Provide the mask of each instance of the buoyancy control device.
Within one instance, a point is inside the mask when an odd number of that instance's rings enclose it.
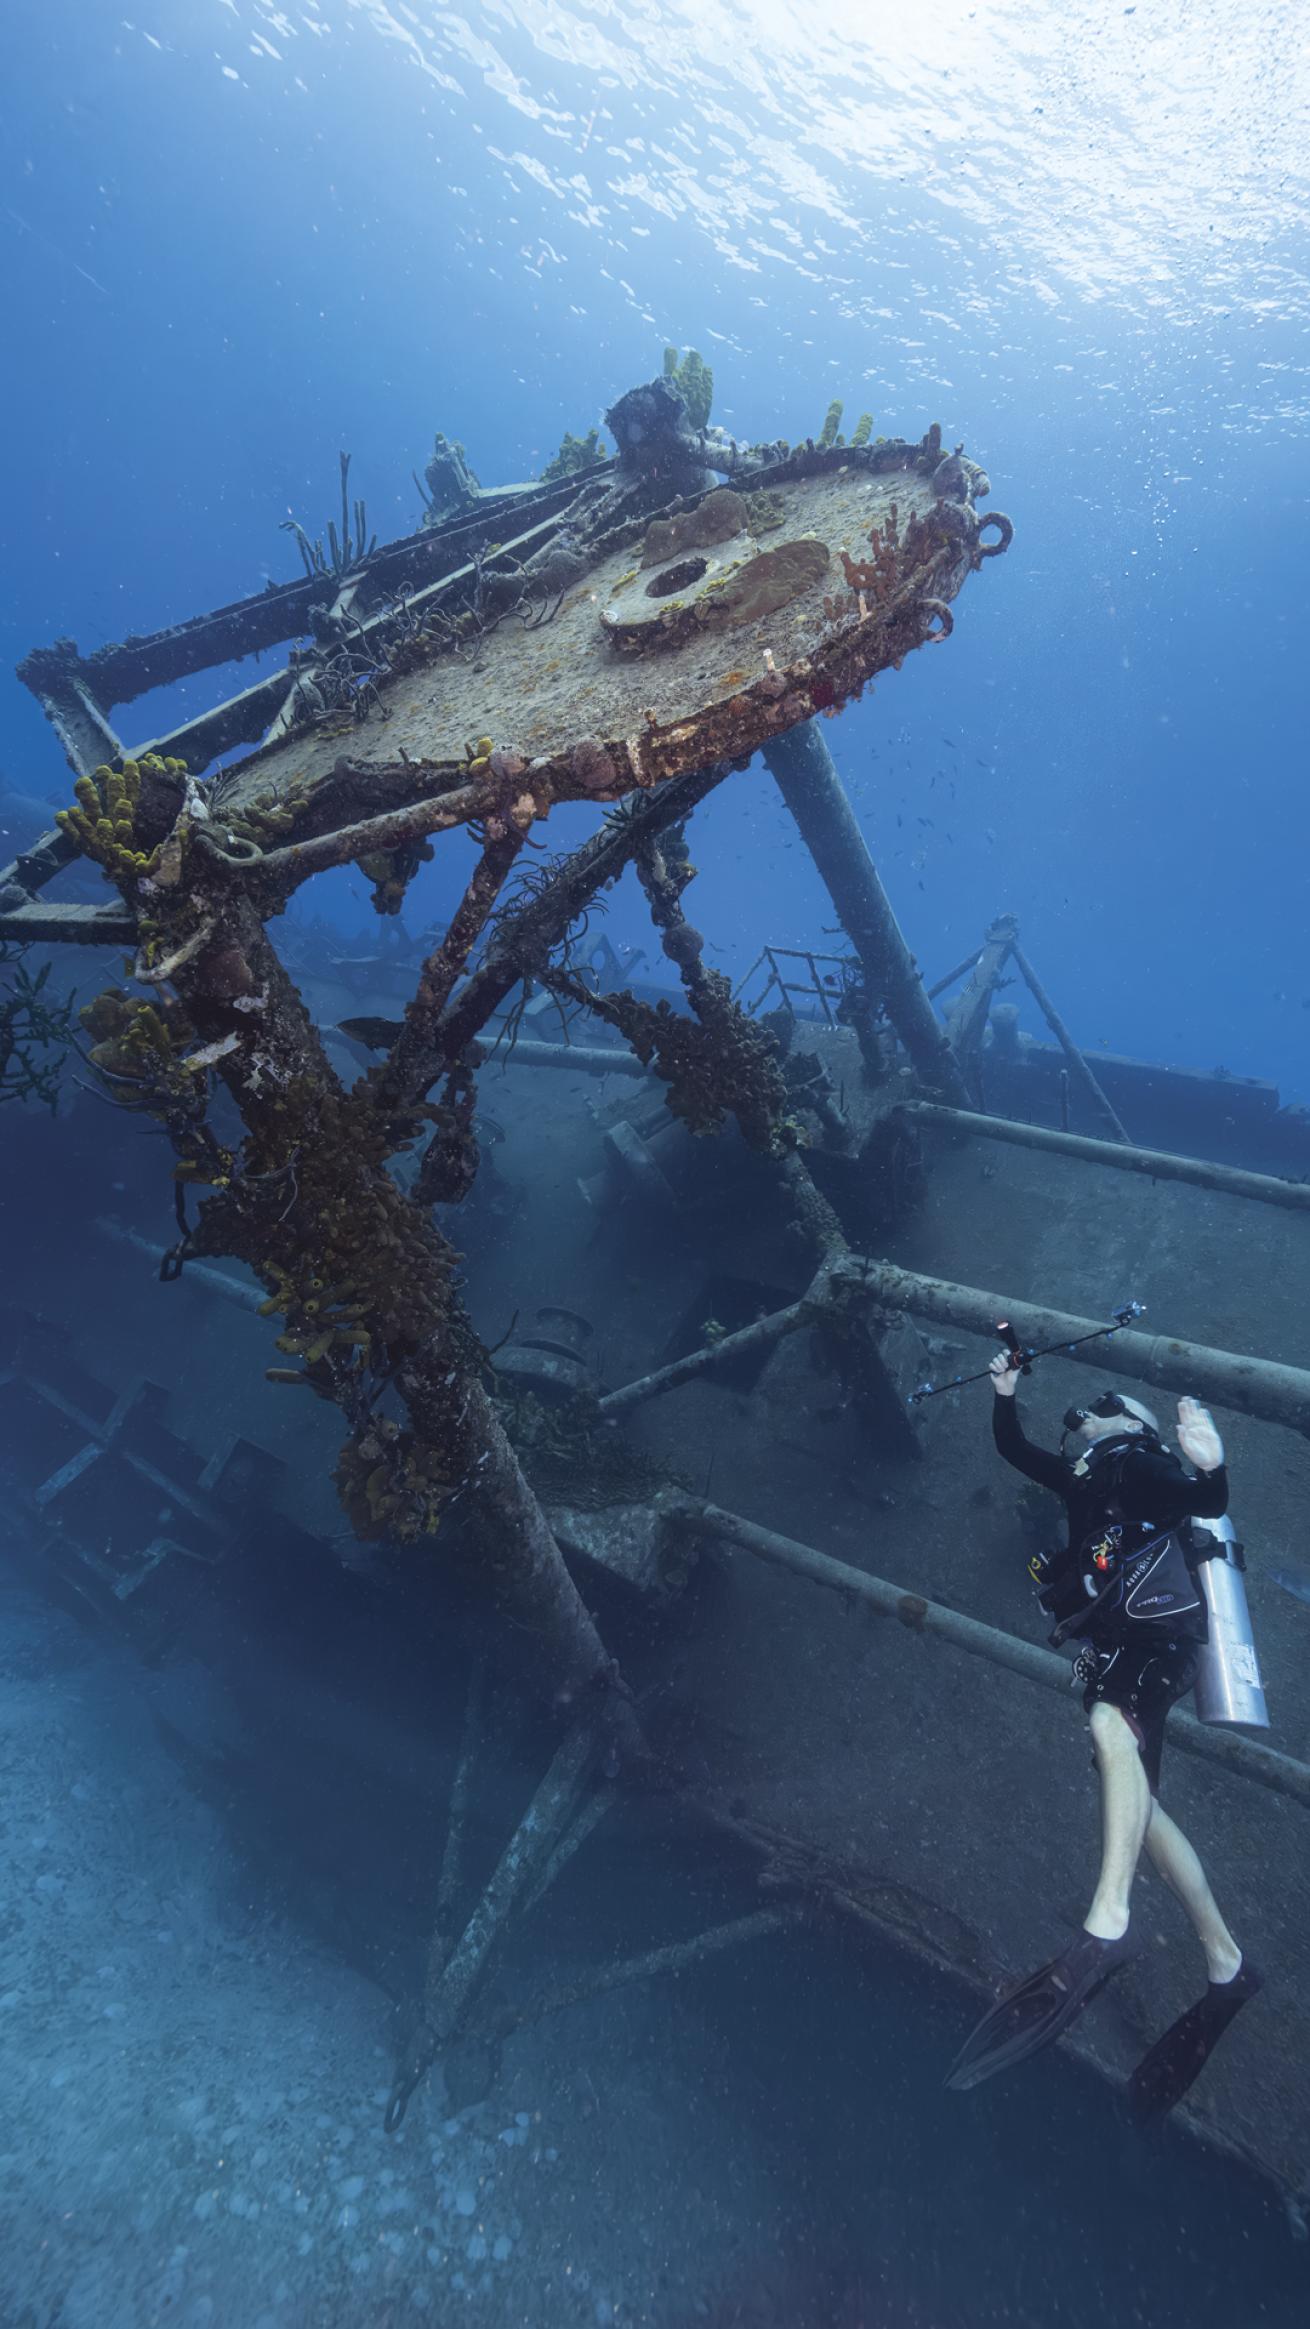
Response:
[[[1142,1441],[1137,1437],[1102,1441],[1083,1452],[1073,1468],[1075,1477],[1097,1476],[1099,1516],[1094,1530],[1080,1542],[1040,1556],[1030,1564],[1040,1606],[1055,1622],[1049,1639],[1056,1648],[1096,1630],[1121,1629],[1130,1634],[1137,1624],[1174,1624],[1198,1638],[1204,1627],[1204,1600],[1193,1566],[1193,1557],[1178,1531],[1126,1516],[1118,1494],[1122,1467]]]
[[[1198,1634],[1200,1614],[1207,1604],[1179,1532],[1111,1516],[1082,1546],[1040,1558],[1031,1565],[1042,1609],[1056,1620],[1049,1639],[1057,1648],[1094,1630],[1116,1626],[1130,1633],[1136,1624],[1180,1624],[1191,1618]]]
[[[1180,1622],[1180,1629],[1200,1637],[1202,1610],[1205,1630],[1195,1690],[1197,1718],[1211,1725],[1265,1729],[1270,1725],[1245,1590],[1243,1549],[1230,1518],[1191,1518],[1169,1531],[1126,1520],[1115,1494],[1119,1462],[1130,1450],[1107,1445],[1082,1460],[1090,1466],[1101,1460],[1107,1464],[1105,1519],[1083,1544],[1038,1556],[1030,1563],[1040,1607],[1056,1621],[1049,1638],[1055,1647],[1111,1624],[1130,1634],[1135,1624]]]

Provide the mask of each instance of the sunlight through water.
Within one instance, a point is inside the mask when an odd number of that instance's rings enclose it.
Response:
[[[976,256],[966,271],[965,310],[994,325],[1013,296],[1110,308],[1190,332],[1242,309],[1255,327],[1306,317],[1310,298],[1291,243],[1310,163],[1310,71],[1285,6],[1102,7],[1097,0],[998,0],[978,8],[947,0],[929,10],[902,0],[828,0],[804,11],[781,0],[635,0],[568,8],[556,0],[493,0],[477,13],[349,0],[285,11],[268,0],[220,0],[231,27],[220,63],[241,79],[280,63],[307,73],[314,49],[370,34],[422,79],[428,103],[480,107],[486,156],[503,185],[612,240],[677,224],[702,234],[720,262],[749,273],[788,268],[821,287],[849,313],[861,312],[854,260],[913,241],[921,268],[926,236],[959,283],[961,238]],[[1305,410],[1305,376],[1285,379],[1284,395]]]

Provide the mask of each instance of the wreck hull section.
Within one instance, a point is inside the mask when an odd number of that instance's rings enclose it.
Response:
[[[594,1476],[556,1468],[537,1483],[635,1678],[676,1673],[680,1741],[725,1812],[877,1879],[872,1911],[885,1933],[980,1989],[1060,1937],[1061,1910],[1084,1893],[1094,1860],[1095,1800],[1081,1713],[1044,1690],[748,1558],[703,1547],[690,1528],[647,1564],[622,1505],[594,1501]],[[658,1091],[631,1078],[509,1064],[484,1076],[483,1104],[495,1117],[494,1188],[449,1223],[462,1242],[477,1326],[496,1342],[513,1314],[560,1307],[595,1324],[587,1359],[606,1390],[803,1294],[813,1270],[775,1176],[734,1137],[699,1142],[667,1120]],[[848,1400],[822,1335],[805,1330],[725,1381],[702,1377],[624,1417],[624,1436],[673,1498],[704,1497],[1005,1632],[1040,1641],[1024,1566],[1052,1519],[992,1455],[985,1386],[931,1403],[922,1463],[881,1450]],[[1304,1225],[1290,1215],[1187,1187],[1154,1187],[1082,1161],[973,1142],[938,1142],[919,1204],[859,1187],[859,1161],[815,1154],[815,1174],[863,1242],[905,1269],[997,1288],[1096,1317],[1130,1293],[1148,1300],[1155,1330],[1296,1360]],[[1300,2065],[1310,2052],[1305,1946],[1310,1910],[1302,1808],[1176,1755],[1166,1757],[1166,1802],[1201,1847],[1227,1912],[1278,1985],[1279,2016],[1248,2016],[1194,2098],[1195,2123],[1295,2192],[1310,2136]],[[260,1322],[192,1287],[155,1291],[119,1250],[105,1284],[135,1284],[150,1310],[132,1358],[174,1389],[174,1420],[196,1437],[216,1380],[225,1384],[225,1427],[260,1441],[294,1481],[321,1481],[333,1418],[293,1400],[272,1415],[258,1376]],[[1249,1591],[1279,1751],[1310,1759],[1303,1609],[1269,1574],[1298,1566],[1310,1452],[1295,1433],[1221,1413],[1250,1568]],[[1173,1906],[1144,1883],[1137,1912],[1152,1948],[1073,2042],[1102,2073],[1118,2078],[1187,1999],[1197,1970]],[[1059,1411],[1088,1381],[1072,1362],[1045,1361],[1024,1394],[1031,1430],[1049,1441]],[[1267,1138],[1235,1151],[1224,1086],[1208,1080],[1210,1143],[1232,1163],[1268,1165]],[[1006,1105],[1042,1118],[1048,1071],[1041,1055],[1014,1064]],[[973,1371],[989,1354],[982,1342],[947,1350],[912,1327],[926,1375]],[[801,1035],[855,1091],[859,1070],[853,1036],[806,1026]],[[1153,1071],[1157,1116],[1140,1131],[1176,1145],[1168,1071]],[[1178,1108],[1195,1131],[1205,1079],[1179,1079]],[[618,1125],[641,1143],[655,1179],[631,1172]],[[441,1604],[450,1587],[432,1570],[404,1586]],[[97,1335],[71,1313],[64,1322],[92,1364]],[[615,1576],[606,1536],[632,1554],[629,1576]]]

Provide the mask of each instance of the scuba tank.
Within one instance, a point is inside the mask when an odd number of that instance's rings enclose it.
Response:
[[[1197,1717],[1205,1724],[1268,1729],[1269,1718],[1256,1654],[1244,1580],[1244,1557],[1231,1519],[1224,1517],[1191,1520],[1193,1558],[1199,1550],[1195,1573],[1204,1596],[1208,1619],[1208,1640],[1203,1647],[1195,1687]],[[1198,1535],[1211,1541],[1198,1547]]]

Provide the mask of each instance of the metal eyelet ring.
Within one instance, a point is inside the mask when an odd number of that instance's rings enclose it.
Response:
[[[1012,521],[1004,513],[992,512],[983,517],[979,522],[977,547],[980,558],[990,558],[1004,553],[1012,543],[1014,530]],[[999,528],[1000,538],[995,543],[984,544],[981,538],[986,529],[992,527]]]

